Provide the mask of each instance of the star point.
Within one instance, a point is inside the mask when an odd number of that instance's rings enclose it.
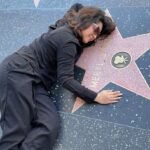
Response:
[[[40,2],[40,0],[34,0],[35,7],[37,8]]]
[[[150,49],[150,43],[148,42],[150,38],[150,33],[135,36],[126,38],[122,38],[122,37],[117,27],[116,27],[115,31],[106,39],[102,41],[98,41],[98,42],[94,47],[86,48],[77,63],[77,65],[85,69],[85,74],[83,79],[82,84],[83,85],[92,90],[96,92],[98,92],[110,82],[120,86],[128,90],[146,98],[146,99],[150,100],[150,88],[146,81],[145,80],[136,63],[136,60],[143,54]],[[131,57],[131,62],[126,67],[122,68],[116,68],[112,66],[111,61],[113,56],[120,52],[124,52],[128,53]],[[77,98],[73,107],[72,112],[72,113],[76,111],[82,106],[86,103],[81,98]],[[120,60],[124,57],[120,56]]]

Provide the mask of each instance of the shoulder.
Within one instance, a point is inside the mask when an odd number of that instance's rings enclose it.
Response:
[[[49,40],[53,40],[57,43],[61,43],[59,44],[64,45],[68,43],[73,43],[79,46],[80,46],[80,44],[79,40],[75,34],[74,33],[72,29],[67,26],[62,26],[64,27],[59,27],[61,28],[56,29],[53,31],[49,31]]]

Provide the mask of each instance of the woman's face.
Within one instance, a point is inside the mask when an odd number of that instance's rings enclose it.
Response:
[[[98,35],[101,33],[103,26],[102,22],[100,22],[96,24],[96,23],[91,24],[88,28],[85,29],[80,31],[80,32],[82,39],[83,43],[86,43],[91,42],[97,39]]]

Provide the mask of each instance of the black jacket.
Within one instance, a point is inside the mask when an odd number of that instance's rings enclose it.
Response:
[[[64,87],[71,91],[75,94],[83,99],[87,102],[92,102],[95,98],[97,94],[97,93],[83,86],[77,81],[74,78],[74,66],[76,61],[77,61],[83,50],[83,48],[78,38],[77,39],[77,34],[70,28],[68,26],[64,26],[54,30],[50,30],[47,32],[43,34],[38,38],[33,41],[30,45],[19,50],[18,53],[27,59],[32,61],[33,66],[39,66],[35,68],[41,79],[47,88],[48,89],[50,88],[52,84],[58,80],[61,82]],[[34,65],[37,63],[39,65]]]

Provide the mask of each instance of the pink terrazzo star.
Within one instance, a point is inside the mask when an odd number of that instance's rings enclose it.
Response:
[[[100,90],[109,83],[111,82],[124,88],[128,90],[144,97],[150,100],[150,88],[146,82],[139,69],[135,62],[138,58],[148,50],[150,49],[150,33],[145,34],[131,37],[127,38],[123,38],[120,33],[117,27],[116,30],[106,39],[102,41],[100,41],[93,47],[88,48],[84,50],[84,52],[77,63],[77,65],[86,70],[82,83],[82,84],[90,89],[95,91],[97,92]],[[131,57],[131,61],[128,66],[127,66],[123,68],[115,68],[111,63],[112,57],[119,52],[127,52]],[[77,98],[73,107],[72,112],[74,112],[80,108],[81,106],[85,104],[85,103],[82,99],[78,98]],[[107,14],[110,16],[109,12],[107,10]]]

